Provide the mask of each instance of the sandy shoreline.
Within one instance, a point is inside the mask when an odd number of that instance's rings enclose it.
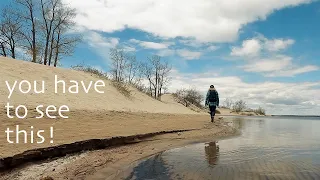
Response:
[[[209,121],[207,115],[188,115],[147,113],[127,112],[103,111],[91,111],[87,110],[77,111],[73,111],[69,113],[70,119],[57,119],[59,120],[29,118],[22,120],[6,118],[5,112],[0,110],[1,131],[4,131],[8,127],[15,130],[16,125],[19,125],[21,129],[29,130],[30,126],[34,126],[34,129],[42,129],[47,130],[43,134],[46,138],[50,137],[49,132],[49,127],[54,127],[54,142],[52,145],[48,140],[42,144],[29,143],[9,144],[5,133],[0,133],[0,157],[6,157],[21,153],[27,150],[71,143],[78,141],[90,139],[100,139],[118,136],[128,136],[138,134],[142,134],[154,132],[175,130],[178,129],[198,129],[203,128],[203,124]],[[13,132],[11,140],[15,140],[16,136]],[[23,133],[20,137],[21,141],[23,141]],[[30,133],[29,131],[28,137],[30,137]],[[30,114],[32,116],[31,111]]]
[[[61,158],[43,163],[32,163],[27,166],[14,169],[12,171],[1,174],[0,179],[40,179],[38,178],[49,176],[55,179],[106,179],[106,177],[114,177],[119,170],[133,162],[150,155],[169,149],[186,145],[192,143],[210,141],[220,137],[224,137],[236,134],[236,131],[226,125],[223,120],[218,120],[213,124],[208,121],[208,116],[202,115],[184,115],[162,114],[143,114],[143,118],[141,118],[141,113],[137,114],[133,113],[121,113],[114,113],[112,118],[118,120],[121,115],[123,118],[121,122],[127,122],[123,119],[129,119],[136,124],[130,128],[121,128],[123,135],[135,132],[147,132],[165,130],[181,129],[196,128],[201,129],[187,132],[161,135],[149,138],[139,143],[123,146],[88,152],[83,153]],[[105,135],[112,135],[116,129],[120,128],[119,123],[113,127],[109,126],[109,131]],[[69,141],[74,141],[70,135],[71,139],[65,138],[69,134],[64,134],[63,137]],[[80,138],[85,138],[91,136],[88,133],[87,135]],[[166,123],[165,127],[159,124]],[[103,135],[95,134],[95,137]],[[155,118],[151,122],[150,118]],[[128,126],[133,125],[129,123]],[[134,119],[135,115],[137,119]]]

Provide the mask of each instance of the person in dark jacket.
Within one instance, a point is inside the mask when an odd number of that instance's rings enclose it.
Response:
[[[212,123],[214,120],[214,118],[216,109],[219,105],[219,97],[218,93],[215,88],[214,85],[211,85],[207,93],[205,103],[206,106],[209,106],[210,111],[211,121]]]

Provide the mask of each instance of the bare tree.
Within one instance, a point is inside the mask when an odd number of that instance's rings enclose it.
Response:
[[[126,66],[126,55],[124,50],[120,48],[114,48],[110,50],[110,58],[112,62],[111,68],[111,72],[114,80],[117,82],[123,82],[125,78],[124,77]]]
[[[203,106],[200,104],[203,102],[204,98],[203,94],[194,88],[190,88],[187,92],[187,100],[192,104],[198,107],[202,108]]]
[[[62,59],[62,56],[68,56],[72,54],[73,54],[75,46],[81,41],[81,38],[78,36],[70,36],[64,35],[63,31],[60,27],[57,32],[56,39],[55,39],[53,48],[54,54],[52,57],[53,59],[54,57],[54,67],[57,67],[59,60]],[[50,55],[49,64],[48,63],[49,67],[51,63],[51,56]]]
[[[6,49],[6,42],[4,41],[3,40],[1,36],[0,37],[0,55],[6,57],[7,56]]]
[[[0,53],[4,56],[7,56],[6,48],[10,51],[11,57],[15,59],[16,57],[16,52],[17,44],[21,39],[21,28],[22,26],[21,21],[18,16],[13,15],[15,14],[10,13],[8,8],[4,8],[2,12],[2,20],[0,23],[0,41],[2,53]]]
[[[53,33],[53,37],[51,43],[50,53],[49,60],[49,67],[51,63],[51,58],[53,58],[52,53],[53,50],[54,52],[54,67],[56,67],[58,62],[58,60],[62,58],[62,56],[67,56],[73,54],[75,46],[81,41],[81,37],[77,35],[74,35],[68,34],[68,31],[72,29],[74,27],[75,23],[73,20],[76,15],[76,10],[72,8],[70,8],[64,5],[62,5],[59,9],[57,13],[57,20]]]
[[[77,43],[81,40],[80,36],[67,32],[75,26],[75,22],[73,21],[76,15],[75,9],[69,7],[60,0],[14,0],[17,5],[15,9],[11,9],[12,12],[7,14],[12,14],[20,18],[22,23],[20,28],[22,40],[21,47],[25,49],[31,55],[32,59],[31,61],[47,65],[52,65],[57,66],[60,59],[64,56],[70,55],[72,54]],[[0,40],[1,44],[0,49],[1,47],[2,54],[8,54],[5,48],[11,46],[5,45],[6,41]],[[9,19],[13,20],[15,19],[11,18]]]
[[[261,107],[257,108],[259,109],[254,110],[255,113],[259,115],[266,115],[266,110]]]
[[[145,75],[149,82],[149,85],[150,95],[156,99],[157,99],[158,95],[158,84],[157,86],[159,74],[160,60],[160,56],[157,56],[155,55],[150,58],[149,56],[148,58],[148,62],[144,64],[145,68],[144,66],[145,72],[144,70]]]
[[[36,19],[37,9],[36,4],[37,4],[35,0],[15,0],[15,1],[19,6],[20,4],[21,9],[19,9],[14,13],[16,14],[22,19],[23,19],[26,24],[24,25],[24,29],[23,36],[27,43],[26,48],[27,46],[28,51],[30,51],[32,58],[32,62],[37,62],[38,49],[37,46],[37,17]]]
[[[202,108],[201,102],[204,100],[204,97],[202,93],[198,91],[194,88],[190,88],[188,89],[183,89],[177,90],[175,94],[174,94],[178,99],[179,102],[183,104],[187,107],[189,107],[191,103],[192,104],[200,108]]]
[[[150,95],[156,99],[160,100],[162,92],[162,90],[170,81],[169,74],[171,70],[171,68],[168,64],[167,62],[162,62],[160,56],[155,55],[151,57],[148,57],[148,61],[143,65],[144,67],[144,74],[147,79],[149,82],[149,87]]]
[[[111,48],[110,50],[111,68],[111,73],[114,81],[123,83],[127,83],[132,85],[141,89],[143,89],[142,86],[141,81],[145,71],[143,64],[136,59],[136,55],[128,52],[121,48],[121,47]]]
[[[7,48],[8,44],[7,46],[7,42],[6,38],[7,39],[3,34],[2,32],[1,34],[1,30],[3,27],[2,28],[2,23],[1,21],[0,28],[0,55],[6,57],[7,55]]]
[[[135,55],[129,55],[128,53],[126,60],[127,58],[126,66],[126,70],[127,82],[130,84],[135,84],[139,82],[140,82],[141,76],[140,74],[141,70],[141,63],[138,62]]]
[[[45,31],[44,35],[45,37],[45,43],[44,50],[43,61],[44,65],[47,65],[48,59],[48,55],[50,42],[52,42],[54,27],[55,16],[57,12],[58,7],[61,2],[60,0],[40,0],[41,6],[41,15],[43,20],[42,24],[43,28]],[[58,24],[57,27],[59,26]]]
[[[187,99],[187,89],[183,89],[185,88],[177,90],[174,94],[177,98],[179,103],[183,104],[184,106],[189,107],[190,103]]]
[[[169,62],[164,62],[164,63],[160,65],[159,71],[158,86],[158,96],[160,100],[162,95],[162,90],[167,88],[165,87],[169,84],[171,80],[169,76],[170,72],[172,68],[168,63]]]
[[[233,106],[233,110],[236,112],[241,112],[247,108],[246,102],[242,100],[238,100],[240,101],[236,101]]]
[[[233,102],[230,98],[226,98],[226,100],[224,102],[224,106],[227,108],[231,109],[234,103]]]
[[[147,91],[151,97],[156,97],[152,94],[154,93],[153,89],[154,85],[153,78],[153,69],[151,65],[149,63],[145,62],[142,65],[142,71],[146,79],[148,80],[149,84],[149,89]]]
[[[69,7],[61,2],[61,0],[41,0],[41,13],[43,21],[42,22],[42,26],[44,30],[44,39],[45,43],[43,53],[44,51],[43,58],[43,65],[51,65],[53,59],[55,68],[63,55],[72,55],[75,45],[82,39],[78,36],[68,34],[68,30],[72,29],[75,24],[73,20],[76,15],[75,9]]]

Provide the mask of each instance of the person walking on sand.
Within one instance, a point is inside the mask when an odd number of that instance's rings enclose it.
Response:
[[[206,97],[205,106],[209,106],[211,119],[211,122],[214,122],[214,118],[216,109],[219,105],[219,97],[218,93],[215,88],[214,85],[211,85],[207,93]]]

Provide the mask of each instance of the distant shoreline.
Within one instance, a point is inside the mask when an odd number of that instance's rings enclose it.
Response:
[[[311,117],[320,118],[320,116],[316,115],[271,115],[269,116],[276,117]]]

